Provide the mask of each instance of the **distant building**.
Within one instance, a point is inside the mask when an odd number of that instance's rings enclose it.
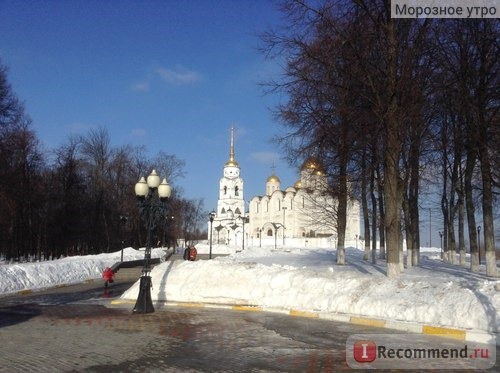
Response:
[[[249,211],[245,213],[244,183],[241,177],[239,164],[235,161],[234,140],[234,128],[231,133],[229,159],[223,167],[223,176],[219,182],[219,194],[216,215],[212,224],[208,223],[209,239],[212,225],[212,244],[223,244],[241,247],[245,245],[259,246],[288,246],[335,247],[337,239],[336,228],[336,211],[338,203],[337,199],[326,193],[328,185],[327,178],[320,162],[312,158],[305,161],[300,170],[300,176],[295,185],[282,190],[280,178],[274,173],[266,180],[264,195],[253,197],[249,204]],[[348,201],[346,241],[353,242],[359,238],[360,230],[360,203],[352,197]]]
[[[267,180],[265,190],[265,195],[252,197],[249,207],[249,222],[246,232],[252,245],[265,245],[286,246],[290,245],[301,246],[330,247],[335,246],[337,238],[336,229],[336,212],[339,201],[327,193],[327,178],[319,160],[310,158],[305,161],[300,170],[300,177],[293,187],[287,187],[283,192],[279,177],[273,173]],[[350,198],[348,202],[347,217],[346,241],[354,241],[359,238],[360,230],[360,204],[356,199]]]
[[[240,168],[235,159],[234,142],[234,128],[231,128],[230,148],[229,159],[224,166],[223,171],[223,176],[219,182],[219,194],[216,215],[212,224],[212,237],[213,243],[227,244],[232,245],[241,245],[243,234],[243,220],[245,216],[244,183],[240,175]],[[210,235],[210,222],[207,230]]]

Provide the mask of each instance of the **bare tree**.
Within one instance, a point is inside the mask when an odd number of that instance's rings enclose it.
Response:
[[[421,50],[426,35],[427,21],[397,20],[390,17],[390,1],[374,0],[344,2],[326,1],[317,3],[289,0],[282,4],[291,25],[283,34],[267,34],[265,40],[270,49],[277,49],[281,58],[286,55],[286,82],[274,83],[274,89],[283,89],[290,98],[287,104],[278,108],[278,114],[290,132],[280,140],[290,154],[314,154],[328,160],[327,165],[330,175],[338,178],[339,194],[339,247],[342,254],[344,225],[343,214],[346,197],[344,181],[348,174],[361,168],[353,167],[356,162],[355,154],[357,146],[371,142],[358,142],[359,136],[365,136],[369,124],[371,133],[381,133],[381,177],[380,182],[383,187],[384,225],[387,248],[388,277],[397,277],[400,271],[401,210],[404,192],[406,187],[400,166],[406,138],[410,139],[408,153],[410,161],[408,171],[412,195],[417,201],[408,206],[415,224],[409,226],[414,237],[418,238],[418,200],[418,164],[421,145],[418,141],[421,131],[407,131],[409,123],[416,129],[423,120],[416,115],[422,103],[417,106],[411,100],[422,95],[417,84],[414,80],[422,82],[418,69],[422,57]],[[367,124],[365,112],[370,112],[372,120]],[[377,208],[374,204],[372,213],[376,214]]]
[[[498,126],[499,47],[498,43],[499,31],[499,20],[469,20],[465,21],[450,20],[441,22],[437,39],[440,49],[437,55],[440,69],[447,78],[447,86],[451,88],[442,92],[443,96],[451,96],[451,101],[447,102],[448,118],[452,118],[454,125],[451,131],[443,126],[442,132],[444,137],[453,136],[456,140],[449,145],[454,158],[450,166],[442,165],[450,171],[451,187],[446,192],[454,203],[455,192],[459,197],[455,205],[444,199],[445,232],[446,244],[454,245],[454,218],[456,209],[459,214],[459,249],[463,253],[463,216],[464,198],[467,216],[471,257],[471,268],[474,272],[478,270],[480,255],[478,243],[474,189],[477,185],[481,191],[481,208],[483,215],[483,231],[486,256],[487,272],[488,276],[497,276],[497,272],[494,243],[493,211],[494,199],[495,180],[492,162],[498,145],[494,141]],[[462,166],[462,156],[465,156],[465,167]],[[448,158],[445,153],[444,159]]]

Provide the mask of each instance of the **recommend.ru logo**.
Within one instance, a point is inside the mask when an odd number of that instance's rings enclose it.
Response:
[[[455,340],[436,336],[413,334],[358,334],[349,336],[346,343],[346,359],[349,366],[355,369],[488,369],[494,366],[496,362],[496,343],[493,335],[489,344]]]

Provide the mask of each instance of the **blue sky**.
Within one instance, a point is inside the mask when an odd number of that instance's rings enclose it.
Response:
[[[186,162],[186,178],[176,181],[184,190],[184,197],[192,199],[204,199],[206,210],[216,208],[219,181],[229,154],[230,127],[235,126],[235,152],[245,184],[245,200],[264,193],[266,180],[274,163],[283,187],[293,185],[298,176],[296,169],[288,167],[279,150],[270,140],[283,130],[273,119],[269,109],[278,102],[278,97],[265,96],[258,83],[281,72],[276,63],[268,61],[256,50],[260,43],[258,34],[280,23],[280,14],[270,0],[153,0],[147,1],[85,0],[0,0],[0,61],[9,68],[8,77],[14,91],[25,104],[26,110],[41,141],[49,151],[63,144],[70,134],[86,134],[91,128],[106,127],[114,145],[148,145],[153,156],[161,150],[174,155]]]

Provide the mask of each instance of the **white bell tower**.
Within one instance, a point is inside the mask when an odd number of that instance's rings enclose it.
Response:
[[[244,185],[243,179],[240,176],[240,165],[235,161],[234,138],[234,128],[231,128],[230,146],[229,159],[224,166],[223,171],[223,175],[219,182],[219,195],[216,213],[212,226],[212,235],[214,243],[234,245],[241,245],[243,231],[242,227],[245,214]]]

